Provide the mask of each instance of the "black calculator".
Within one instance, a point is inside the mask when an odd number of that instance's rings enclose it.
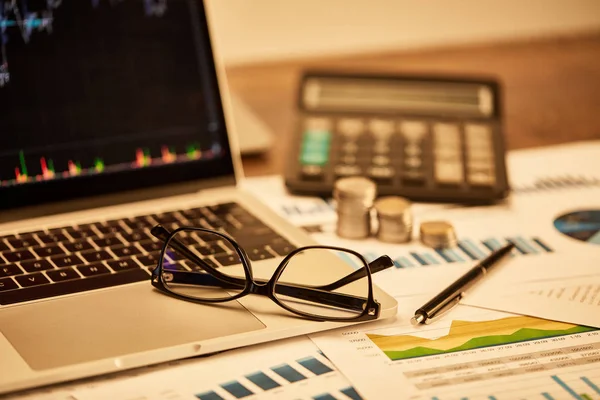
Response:
[[[396,195],[419,201],[471,203],[491,203],[505,198],[509,191],[505,160],[505,149],[502,124],[500,83],[492,78],[480,79],[434,76],[435,77],[308,72],[303,75],[298,92],[298,119],[285,171],[285,183],[290,193],[330,197],[336,179],[352,176],[364,176],[376,181],[379,196]]]

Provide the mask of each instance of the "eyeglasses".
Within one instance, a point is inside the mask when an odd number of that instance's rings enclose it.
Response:
[[[227,234],[209,229],[190,227],[181,227],[170,232],[160,224],[151,229],[151,233],[164,242],[157,266],[152,273],[151,284],[160,291],[180,299],[202,303],[219,303],[238,299],[249,294],[266,296],[291,313],[310,319],[322,321],[367,321],[377,319],[380,312],[380,305],[373,297],[372,274],[393,266],[393,261],[387,256],[381,256],[369,264],[361,254],[345,248],[330,246],[307,246],[298,248],[290,252],[273,271],[273,263],[261,263],[253,269],[247,253]],[[305,271],[308,265],[317,265],[320,273],[315,273],[315,268]],[[217,257],[215,249],[221,249],[224,254]],[[215,262],[218,257],[221,263]]]

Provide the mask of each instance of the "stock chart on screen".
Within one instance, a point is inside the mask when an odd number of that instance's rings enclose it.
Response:
[[[217,135],[218,115],[206,100],[208,91],[203,69],[203,37],[198,24],[197,3],[193,0],[0,0],[0,188],[38,182],[205,160],[221,157],[225,151],[223,140]]]

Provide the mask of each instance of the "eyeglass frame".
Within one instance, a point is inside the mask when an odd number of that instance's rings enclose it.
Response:
[[[361,322],[375,320],[380,316],[381,304],[374,299],[374,290],[372,274],[395,265],[388,255],[381,256],[370,263],[359,253],[351,249],[334,246],[313,245],[298,247],[284,257],[268,281],[254,279],[250,260],[244,249],[230,236],[223,232],[211,229],[188,226],[182,226],[170,232],[159,223],[151,229],[152,235],[164,242],[161,250],[156,268],[152,271],[151,284],[158,290],[181,300],[190,301],[201,304],[226,302],[238,299],[250,294],[254,294],[268,297],[278,305],[291,313],[316,321],[351,322]],[[164,279],[164,270],[163,266],[165,253],[177,234],[183,231],[203,232],[218,235],[232,245],[239,258],[246,278],[240,278],[226,275],[209,265],[196,255],[190,251],[186,245],[176,239],[176,245],[171,245],[183,254],[185,258],[202,268],[209,274],[198,274],[191,271],[166,270],[169,274],[176,275],[190,273],[196,276],[201,275],[209,275],[221,281],[236,281],[229,284],[241,284],[240,280],[244,280],[244,289],[239,293],[227,298],[211,299],[201,299],[176,293],[170,289]],[[285,283],[276,284],[292,257],[304,251],[312,249],[320,249],[340,251],[349,253],[361,260],[364,266],[347,275],[332,284],[315,287],[306,287]],[[319,297],[322,296],[344,298],[351,300],[358,300],[357,296],[346,294],[326,291],[318,288],[335,286],[340,287],[365,277],[368,281],[368,296],[359,300],[365,301],[360,314],[352,317],[328,317],[307,313],[288,307],[276,297],[275,290],[277,286],[283,286]],[[326,305],[332,305],[320,298],[318,303]],[[347,303],[347,309],[352,309],[352,304]],[[297,297],[305,300],[314,301],[310,298]]]

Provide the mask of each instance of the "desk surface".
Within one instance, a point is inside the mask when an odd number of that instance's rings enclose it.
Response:
[[[322,59],[297,60],[231,68],[227,69],[230,89],[239,94],[276,134],[274,146],[269,152],[260,156],[244,157],[243,163],[246,176],[282,173],[287,146],[286,139],[292,131],[295,112],[295,102],[298,79],[305,68],[317,68],[350,71],[397,73],[420,73],[483,74],[495,76],[503,83],[506,144],[509,149],[527,148],[581,140],[600,139],[600,33],[581,36],[553,38],[422,51],[406,51],[372,55],[361,55]]]

